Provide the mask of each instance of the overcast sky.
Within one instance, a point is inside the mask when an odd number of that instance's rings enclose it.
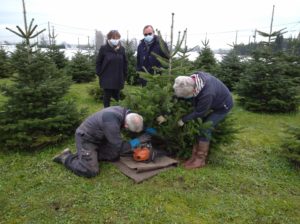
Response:
[[[241,43],[248,44],[249,40],[253,41],[252,37],[255,29],[267,32],[270,31],[271,18],[273,5],[275,5],[273,27],[273,31],[281,29],[286,27],[288,32],[285,36],[297,36],[300,30],[300,0],[204,0],[206,1],[197,0],[121,0],[25,0],[28,22],[34,18],[39,30],[47,27],[49,22],[54,27],[58,43],[65,41],[76,44],[87,44],[88,40],[93,43],[96,28],[106,35],[110,29],[117,29],[121,34],[122,38],[136,38],[139,40],[143,38],[142,30],[145,25],[150,24],[156,29],[160,30],[164,39],[169,40],[170,34],[171,18],[171,13],[175,12],[175,35],[177,38],[177,32],[182,31],[187,28],[187,41],[189,48],[198,45],[202,46],[201,42],[205,40],[206,34],[210,47],[214,49],[223,48],[229,48],[228,44],[232,44],[235,41],[237,33],[237,43]],[[18,25],[24,28],[23,15],[22,0],[0,0],[0,41],[20,41],[20,39],[4,28],[8,27],[16,30],[15,26]]]

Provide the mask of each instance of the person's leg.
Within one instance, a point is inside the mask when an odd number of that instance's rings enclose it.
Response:
[[[71,155],[66,159],[64,164],[66,168],[67,168],[72,171],[77,175],[80,176],[89,177],[93,177],[97,175],[100,171],[99,166],[97,148],[98,146],[83,139],[82,138],[82,134],[78,133],[76,133],[75,138],[76,143],[77,153]]]
[[[112,96],[112,90],[110,89],[104,89],[103,103],[104,107],[109,107],[110,105],[110,100]]]
[[[206,165],[206,159],[209,151],[209,147],[211,136],[212,131],[215,126],[227,116],[228,111],[223,111],[225,112],[213,112],[207,116],[204,120],[204,122],[210,122],[212,123],[211,127],[205,130],[203,136],[199,137],[199,139],[198,143],[194,145],[193,149],[192,156],[189,160],[185,162],[184,166],[188,169],[198,168],[202,167]]]
[[[120,90],[119,89],[116,89],[112,90],[112,97],[117,101],[119,101],[120,97]]]
[[[199,138],[199,140],[206,141],[210,141],[212,134],[213,129],[217,126],[217,124],[223,120],[226,116],[228,113],[228,111],[224,111],[226,112],[213,112],[209,114],[206,118],[204,118],[203,122],[210,122],[212,124],[211,127],[204,130],[204,135]]]

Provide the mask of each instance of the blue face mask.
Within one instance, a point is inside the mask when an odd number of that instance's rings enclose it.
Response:
[[[118,39],[111,39],[109,40],[110,42],[113,46],[117,46],[118,45],[120,40]]]
[[[152,35],[146,35],[148,36],[144,37],[145,42],[148,43],[149,43],[153,40],[154,36]]]
[[[182,97],[185,99],[189,99],[193,98],[193,96],[190,96],[186,97]]]

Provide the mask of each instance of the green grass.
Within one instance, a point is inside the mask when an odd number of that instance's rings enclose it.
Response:
[[[274,115],[261,114],[248,112],[237,106],[232,110],[238,126],[242,128],[237,140],[233,144],[223,147],[219,152],[212,152],[209,165],[202,169],[187,171],[181,165],[177,168],[166,171],[140,184],[134,184],[132,180],[123,175],[111,163],[100,163],[101,174],[93,179],[78,177],[59,165],[50,160],[53,156],[67,146],[75,150],[73,137],[60,145],[54,147],[50,147],[38,152],[14,152],[6,153],[0,152],[0,223],[115,223],[119,224],[126,223],[188,223],[273,223],[291,224],[300,223],[300,183],[299,172],[284,158],[280,154],[280,144],[284,136],[282,124],[300,124],[300,114]],[[74,84],[67,97],[76,100],[81,107],[88,107],[88,113],[92,113],[102,108],[102,104],[94,101],[87,93],[87,89],[90,84]],[[0,96],[0,103],[5,99]]]

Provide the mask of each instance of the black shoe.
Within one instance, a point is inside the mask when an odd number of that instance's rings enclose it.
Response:
[[[64,149],[60,154],[58,154],[52,158],[52,161],[62,164],[64,164],[65,161],[70,154],[71,156],[71,152],[69,148]]]

